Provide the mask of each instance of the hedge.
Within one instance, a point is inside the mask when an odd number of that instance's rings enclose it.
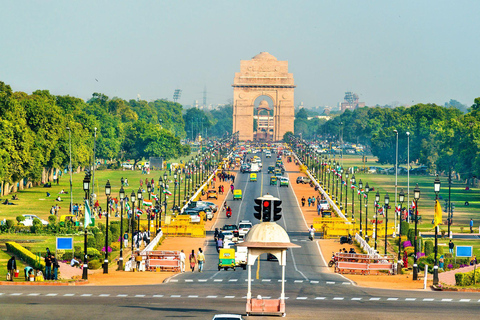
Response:
[[[456,273],[455,276],[456,285],[459,286],[469,286],[474,285],[474,271],[475,273],[475,279],[477,284],[480,283],[480,271],[476,271],[474,270],[469,272],[463,273]]]
[[[41,270],[43,273],[45,269],[45,262],[40,257],[40,259],[30,251],[25,248],[19,244],[15,242],[8,242],[6,243],[7,251],[13,254],[18,256],[21,260],[25,262],[32,267],[37,270]]]

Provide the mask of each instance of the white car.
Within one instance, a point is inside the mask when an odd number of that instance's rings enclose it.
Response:
[[[328,201],[326,200],[320,200],[320,206],[322,210],[329,210],[330,207]]]
[[[217,314],[211,319],[214,320],[242,320],[244,319],[241,315],[229,314]]]
[[[239,228],[238,226],[239,233],[239,237],[243,237],[243,239],[252,227],[252,223],[249,221],[247,220],[243,220],[239,222]]]
[[[233,237],[233,233],[232,231],[222,230],[222,234],[224,235],[224,242],[228,241],[226,240],[232,241],[232,240],[234,236]]]
[[[130,169],[129,170],[133,169],[133,164],[127,163],[122,163],[122,167],[126,169]]]
[[[38,216],[29,214],[24,214],[25,220],[21,222],[19,222],[25,226],[32,226],[33,224],[33,220],[36,218],[40,220],[43,225],[47,225],[49,224],[48,221],[41,219]]]

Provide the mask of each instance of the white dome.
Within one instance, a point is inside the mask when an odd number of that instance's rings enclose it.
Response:
[[[266,243],[290,243],[289,237],[286,231],[280,226],[274,222],[264,222],[253,226],[246,236],[245,242]]]

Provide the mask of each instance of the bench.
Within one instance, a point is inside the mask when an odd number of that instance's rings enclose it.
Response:
[[[392,263],[365,263],[357,262],[337,261],[335,268],[335,272],[342,273],[354,271],[358,271],[359,270],[361,274],[370,274],[371,271],[381,271],[386,270],[392,275],[394,271],[394,267]]]
[[[148,262],[148,264],[147,269],[151,271],[157,269],[155,268],[160,268],[160,270],[165,271],[180,271],[180,260],[168,259],[150,259],[146,261]]]

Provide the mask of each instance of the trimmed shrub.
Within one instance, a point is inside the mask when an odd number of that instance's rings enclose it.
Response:
[[[407,247],[403,250],[405,250],[407,254],[407,256],[413,255],[414,251],[414,250],[413,246],[409,247]]]
[[[16,217],[17,223],[20,224],[20,222],[24,221],[25,219],[26,218],[22,215],[20,215]]]
[[[101,253],[96,248],[92,248],[88,247],[87,250],[87,254],[89,258],[95,258],[100,257]]]
[[[87,238],[87,247],[90,248],[96,248],[96,240],[94,236],[90,236],[90,234]],[[82,249],[80,246],[79,251],[83,250]]]
[[[455,276],[456,285],[459,286],[463,286],[464,280],[464,273],[456,273]]]
[[[40,270],[41,270],[43,273],[45,269],[45,265],[44,261],[25,248],[19,244],[15,242],[8,242],[6,243],[7,251],[19,257],[23,261],[24,261],[35,269]]]
[[[48,218],[48,222],[53,225],[56,223],[56,216],[54,215],[50,215]]]
[[[102,265],[102,263],[98,260],[94,259],[96,260],[92,260],[88,262],[88,268],[92,270],[99,269]]]
[[[11,219],[7,219],[9,220],[6,220],[6,225],[8,230],[12,229],[14,227],[15,223],[15,221]]]
[[[425,240],[425,251],[424,249],[425,255],[427,255],[428,256],[433,253],[434,249],[434,246],[432,241],[431,240],[427,240],[426,242]]]
[[[406,221],[402,221],[401,224],[401,235],[403,236],[407,236],[410,229],[409,223]]]

